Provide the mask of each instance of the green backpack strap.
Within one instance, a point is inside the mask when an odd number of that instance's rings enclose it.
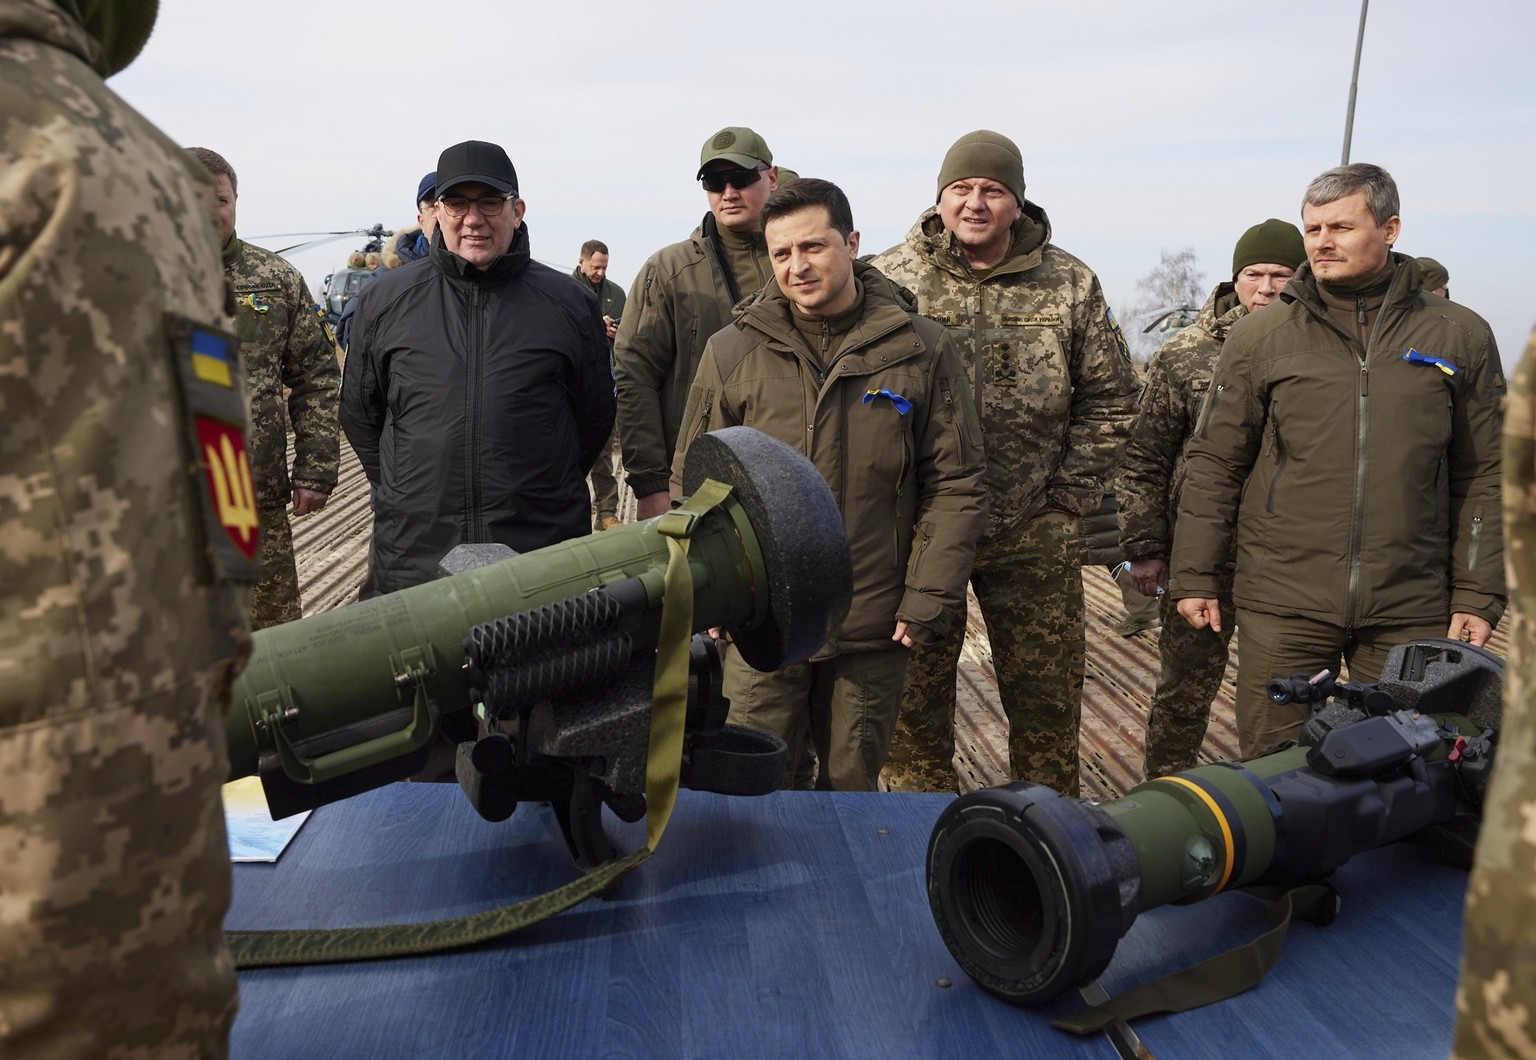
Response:
[[[544,920],[604,891],[651,856],[668,824],[679,787],[688,691],[689,653],[693,622],[693,575],[687,559],[691,534],[703,516],[724,501],[731,487],[709,479],[690,498],[658,519],[657,531],[668,538],[669,557],[663,577],[663,597],[653,694],[646,781],[647,846],[547,893],[502,907],[451,919],[361,928],[230,931],[224,934],[237,969],[356,961],[435,953],[497,939]]]
[[[1102,1031],[1118,1022],[1161,1013],[1179,1013],[1230,998],[1259,984],[1278,958],[1290,923],[1296,916],[1323,925],[1331,922],[1337,911],[1337,894],[1328,884],[1307,884],[1283,891],[1254,888],[1242,891],[1270,904],[1267,929],[1255,939],[1184,970],[1132,989],[1100,1004],[1085,1006],[1069,1016],[1051,1021],[1054,1028],[1081,1035]]]

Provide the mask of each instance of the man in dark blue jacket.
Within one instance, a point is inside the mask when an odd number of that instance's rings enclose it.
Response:
[[[457,544],[496,542],[523,553],[590,532],[586,473],[609,436],[615,412],[605,330],[594,297],[560,273],[532,260],[515,169],[501,146],[469,140],[444,150],[437,166],[437,228],[428,258],[399,267],[369,285],[360,297],[341,397],[341,423],[376,492],[374,585],[382,593],[429,581],[443,555]]]

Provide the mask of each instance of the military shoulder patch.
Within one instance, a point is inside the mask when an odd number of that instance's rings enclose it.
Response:
[[[239,374],[238,339],[224,331],[169,313],[165,321],[172,355],[180,382],[188,451],[188,465],[200,497],[211,577],[217,580],[252,582],[259,578],[259,517],[245,434],[245,406]]]

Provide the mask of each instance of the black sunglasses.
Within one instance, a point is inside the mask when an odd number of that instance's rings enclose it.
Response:
[[[734,169],[705,173],[699,179],[710,192],[722,193],[728,185],[739,190],[743,189],[757,182],[761,178],[761,173],[769,168],[766,164],[752,169]]]

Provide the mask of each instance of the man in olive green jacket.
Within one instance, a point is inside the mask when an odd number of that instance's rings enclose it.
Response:
[[[986,620],[1003,708],[1009,720],[1010,772],[1074,796],[1079,788],[1078,735],[1084,667],[1084,603],[1079,563],[1078,519],[1098,508],[1108,467],[1130,422],[1138,384],[1125,343],[1091,268],[1050,242],[1050,224],[1042,208],[1026,199],[1021,154],[1011,139],[981,129],[957,140],[944,159],[937,182],[937,204],[920,217],[903,243],[875,257],[871,263],[917,297],[919,313],[949,326],[969,373],[986,440],[989,517],[971,581]],[[955,682],[964,628],[963,610],[945,642],[912,662],[886,777],[898,790],[953,790]]]
[[[631,289],[628,308],[615,337],[618,428],[627,480],[636,496],[638,519],[646,520],[667,510],[670,499],[668,489],[673,452],[689,390],[707,339],[731,322],[731,309],[737,302],[761,288],[772,276],[761,236],[761,211],[779,176],[771,151],[760,135],[744,127],[725,127],[704,143],[696,176],[704,185],[710,211],[688,239],[661,249],[644,264]]]
[[[974,547],[985,521],[981,434],[954,345],[941,326],[915,315],[909,297],[869,265],[856,261],[859,241],[846,196],[830,182],[805,177],[771,196],[764,211],[765,232],[777,279],[738,309],[735,323],[709,339],[692,390],[672,476],[678,489],[688,445],[707,430],[744,423],[804,451],[826,478],[842,513],[853,563],[853,599],[848,613],[810,662],[765,675],[749,668],[734,650],[728,650],[723,690],[731,703],[731,720],[778,733],[791,749],[787,776],[793,779],[808,724],[820,765],[817,786],[825,790],[874,790],[898,709],[908,652],[937,643],[962,605]]]
[[[1269,678],[1348,667],[1351,680],[1375,681],[1391,647],[1414,637],[1447,637],[1485,644],[1504,608],[1500,492],[1500,409],[1505,386],[1492,331],[1476,313],[1425,292],[1418,262],[1390,250],[1400,231],[1397,187],[1384,169],[1359,162],[1327,171],[1311,183],[1303,200],[1303,235],[1308,258],[1275,305],[1236,323],[1225,343],[1189,454],[1171,562],[1170,594],[1190,624],[1221,630],[1226,620],[1216,599],[1222,569],[1236,541],[1234,599],[1242,632],[1237,697],[1240,751],[1244,758],[1270,750],[1299,732],[1307,708],[1272,704],[1265,692]]]

